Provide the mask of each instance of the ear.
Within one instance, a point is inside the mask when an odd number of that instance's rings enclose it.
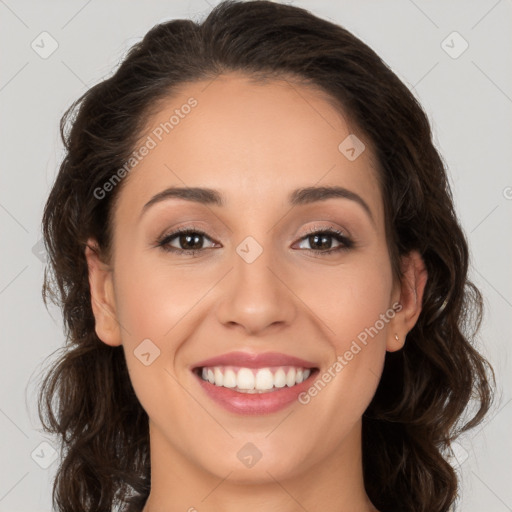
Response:
[[[100,253],[97,242],[93,239],[88,239],[85,251],[85,255],[88,267],[88,273],[91,296],[91,304],[95,320],[95,330],[97,335],[106,345],[117,346],[121,345],[120,327],[117,319],[114,292],[112,269],[101,260]]]
[[[428,275],[423,259],[418,251],[414,250],[407,255],[402,257],[401,263],[402,273],[402,280],[396,287],[393,304],[400,303],[395,309],[395,316],[388,332],[388,337],[386,347],[388,351],[393,352],[401,349],[404,345],[407,333],[413,328],[421,312],[423,295]]]

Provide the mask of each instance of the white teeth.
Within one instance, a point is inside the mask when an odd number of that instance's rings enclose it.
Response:
[[[286,375],[283,369],[279,368],[276,372],[274,376],[274,386],[278,388],[283,388],[286,384]]]
[[[239,389],[248,390],[254,389],[255,385],[255,380],[253,372],[247,368],[242,368],[238,371],[237,378],[237,386]]]
[[[311,374],[311,370],[298,367],[285,366],[287,367],[251,369],[252,368],[222,367],[202,368],[201,375],[203,380],[220,387],[236,388],[236,391],[248,393],[259,393],[273,391],[286,386],[290,387],[299,384],[308,378]]]
[[[223,382],[222,386],[224,387],[233,388],[237,386],[237,378],[234,371],[230,369],[228,369],[224,374]]]
[[[291,368],[288,372],[287,374],[286,381],[287,386],[290,387],[294,385],[295,385],[295,380],[296,372],[294,368]]]
[[[255,388],[259,390],[266,390],[274,388],[274,379],[271,371],[267,368],[263,369],[259,369],[256,375]]]
[[[221,371],[218,367],[215,367],[214,369],[215,385],[219,386],[223,386],[224,377],[222,372]]]

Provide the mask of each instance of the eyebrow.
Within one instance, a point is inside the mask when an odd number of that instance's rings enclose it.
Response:
[[[336,186],[325,186],[323,187],[308,187],[296,189],[289,194],[288,201],[291,206],[305,205],[328,200],[334,198],[338,198],[350,200],[355,202],[363,208],[373,223],[375,222],[371,211],[368,205],[361,196],[354,192],[342,187]],[[170,187],[160,192],[151,198],[143,207],[140,216],[141,216],[153,205],[162,201],[174,198],[195,202],[206,205],[211,205],[220,207],[225,206],[225,200],[223,195],[215,189],[195,187]]]

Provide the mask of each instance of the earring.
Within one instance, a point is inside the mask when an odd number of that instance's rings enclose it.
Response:
[[[395,333],[395,340],[398,341],[399,341],[399,337],[398,334]]]

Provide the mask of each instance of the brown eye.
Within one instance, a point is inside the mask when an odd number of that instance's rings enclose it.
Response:
[[[322,230],[317,230],[309,233],[301,239],[302,243],[307,242],[310,247],[301,247],[301,248],[321,254],[323,253],[328,254],[344,250],[348,250],[354,246],[354,243],[340,231],[331,229],[326,229]],[[333,238],[338,244],[337,246],[333,247]]]
[[[182,229],[166,235],[159,241],[157,245],[166,251],[186,254],[191,255],[195,254],[204,250],[203,245],[205,239],[212,241],[204,232],[191,229]]]

